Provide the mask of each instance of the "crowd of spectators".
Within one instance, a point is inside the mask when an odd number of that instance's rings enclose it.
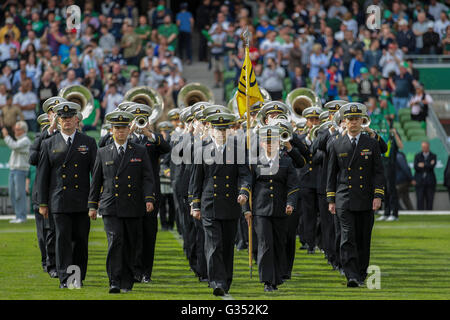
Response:
[[[250,55],[258,82],[263,87],[267,89],[274,99],[281,99],[281,92],[286,89],[286,78],[291,89],[308,86],[315,90],[324,102],[336,99],[342,99],[367,103],[373,96],[379,110],[385,103],[395,118],[400,109],[409,107],[416,103],[416,88],[423,87],[419,82],[418,73],[408,55],[447,54],[450,50],[450,34],[449,7],[435,0],[427,1],[346,1],[338,0],[320,1],[316,0],[304,1],[269,1],[259,0],[252,3],[240,1],[217,1],[205,0],[195,11],[196,24],[203,36],[198,48],[200,60],[206,61],[210,52],[210,64],[215,74],[216,86],[222,86],[223,72],[235,71],[237,82],[244,57],[240,35],[244,27],[248,25],[252,36]],[[366,25],[367,18],[366,11],[369,5],[380,6],[381,22],[378,29],[370,30]],[[422,120],[427,111],[420,110],[418,119]]]
[[[390,110],[398,110],[411,106],[417,99],[410,100],[419,86],[417,70],[406,56],[412,54],[446,54],[450,49],[450,24],[447,6],[435,0],[426,3],[419,1],[370,1],[316,0],[272,1],[262,0],[245,2],[241,0],[232,1],[204,0],[197,6],[184,3],[178,5],[175,12],[168,8],[166,1],[154,1],[142,2],[133,0],[96,2],[88,0],[81,4],[81,26],[77,29],[67,29],[67,8],[76,1],[7,0],[0,6],[0,16],[5,23],[0,29],[0,85],[5,85],[6,91],[0,87],[0,105],[5,106],[6,94],[13,94],[13,104],[19,108],[31,131],[37,131],[35,119],[42,111],[39,106],[47,98],[57,93],[60,88],[73,84],[83,84],[93,91],[95,99],[95,111],[84,123],[86,130],[98,127],[105,113],[113,109],[131,87],[138,85],[149,85],[163,94],[169,109],[176,105],[176,93],[186,81],[182,76],[183,62],[190,64],[193,58],[193,35],[199,36],[198,55],[200,61],[208,61],[215,77],[215,87],[223,86],[223,73],[232,70],[240,71],[244,56],[240,34],[248,25],[252,35],[250,55],[258,82],[276,99],[281,99],[288,78],[291,88],[310,86],[326,101],[340,98],[368,103],[370,97],[377,97],[376,104],[381,105],[380,95],[385,97]],[[381,14],[380,29],[369,30],[366,25],[366,9],[369,4],[379,5]],[[8,110],[17,111],[10,106]]]
[[[194,21],[192,16],[187,10],[187,4],[182,4],[180,13],[175,14],[165,5],[165,1],[149,1],[143,10],[140,1],[131,0],[121,1],[106,0],[102,2],[88,0],[81,3],[71,0],[61,1],[49,0],[45,1],[29,0],[24,1],[8,0],[0,4],[0,21],[5,22],[0,25],[0,106],[2,113],[0,124],[5,127],[12,133],[15,122],[21,119],[25,120],[30,131],[38,131],[36,117],[43,112],[41,106],[46,99],[57,94],[60,89],[70,85],[83,85],[89,88],[94,98],[94,109],[89,118],[83,120],[83,130],[96,130],[102,122],[105,114],[115,108],[122,100],[127,90],[138,85],[148,85],[162,94],[169,109],[175,106],[177,92],[186,83],[182,77],[183,61],[177,56],[184,57],[187,64],[192,62],[191,36]],[[81,23],[79,28],[68,29],[67,7],[74,4],[81,6]]]

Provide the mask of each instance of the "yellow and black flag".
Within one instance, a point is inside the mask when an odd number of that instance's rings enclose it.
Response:
[[[240,116],[242,117],[247,110],[248,107],[259,101],[263,102],[264,101],[258,86],[255,75],[249,55],[249,50],[246,46],[245,60],[242,68],[238,86],[237,101]],[[247,95],[250,99],[247,107],[246,101]]]

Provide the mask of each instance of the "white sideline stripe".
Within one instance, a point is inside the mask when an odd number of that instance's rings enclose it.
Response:
[[[181,246],[182,248],[183,246],[183,242],[179,237],[178,233],[176,231],[172,230],[170,230],[170,232]],[[222,297],[220,297],[224,300],[236,300],[229,294],[227,295]]]
[[[416,210],[418,211],[411,210],[413,211],[400,210],[399,212],[399,216],[402,215],[443,215],[450,215],[450,211],[420,211]],[[378,213],[381,214],[383,213],[384,215],[384,210],[379,210]]]
[[[422,215],[426,216],[433,215],[450,215],[450,211],[401,211],[403,210],[399,211],[399,216],[402,215]],[[15,218],[15,215],[0,215],[0,220],[10,220]],[[27,214],[27,219],[35,219],[34,215],[29,214],[28,216]],[[379,209],[378,214],[384,214],[384,210],[380,210]],[[98,218],[101,218],[101,215],[98,215]]]

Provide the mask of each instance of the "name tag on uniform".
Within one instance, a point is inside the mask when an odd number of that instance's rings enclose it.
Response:
[[[132,163],[138,162],[142,162],[142,159],[140,158],[133,158],[129,161]]]
[[[348,155],[348,153],[342,153],[338,154],[338,157],[347,157]]]
[[[89,149],[86,145],[80,145],[77,149],[77,151],[81,153],[82,154],[87,154],[87,153]]]
[[[105,164],[107,166],[114,164],[114,161],[106,161]]]
[[[364,149],[363,151],[362,149],[361,156],[365,156],[372,155],[372,151],[369,150],[371,149]]]

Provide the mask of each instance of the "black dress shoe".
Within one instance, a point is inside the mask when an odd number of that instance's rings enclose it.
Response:
[[[364,280],[358,280],[358,283],[359,287],[364,287],[365,285]]]
[[[52,278],[58,278],[58,275],[56,270],[52,270],[48,272],[49,276]]]
[[[282,278],[283,282],[284,281],[292,279],[291,278],[291,276],[289,275],[286,275],[282,276]]]
[[[199,282],[208,282],[208,278],[206,277],[201,277],[200,275],[199,280]]]
[[[273,292],[274,290],[273,286],[269,283],[265,283],[264,286],[264,292]]]
[[[140,282],[145,283],[149,283],[153,280],[148,276],[143,276],[142,279],[142,281]]]
[[[225,290],[221,287],[217,287],[213,290],[213,294],[216,296],[224,296],[225,294]]]
[[[129,288],[123,288],[119,290],[121,291],[119,292],[126,293],[130,292],[133,290]]]
[[[277,285],[272,285],[272,287],[274,291],[278,290],[278,289]]]
[[[110,294],[115,294],[120,293],[120,287],[116,285],[111,285],[109,291]]]
[[[138,283],[142,282],[142,276],[140,275],[134,275],[133,277],[133,281],[136,283]]]
[[[308,244],[302,244],[300,248],[298,249],[302,250],[306,250],[310,247],[309,246]]]
[[[60,283],[59,288],[62,289],[67,289],[68,288],[67,283]]]
[[[315,254],[315,250],[313,249],[309,249],[308,247],[307,254]]]
[[[354,278],[350,279],[347,282],[347,287],[352,287],[350,288],[359,287],[359,283],[357,279],[352,279]]]

